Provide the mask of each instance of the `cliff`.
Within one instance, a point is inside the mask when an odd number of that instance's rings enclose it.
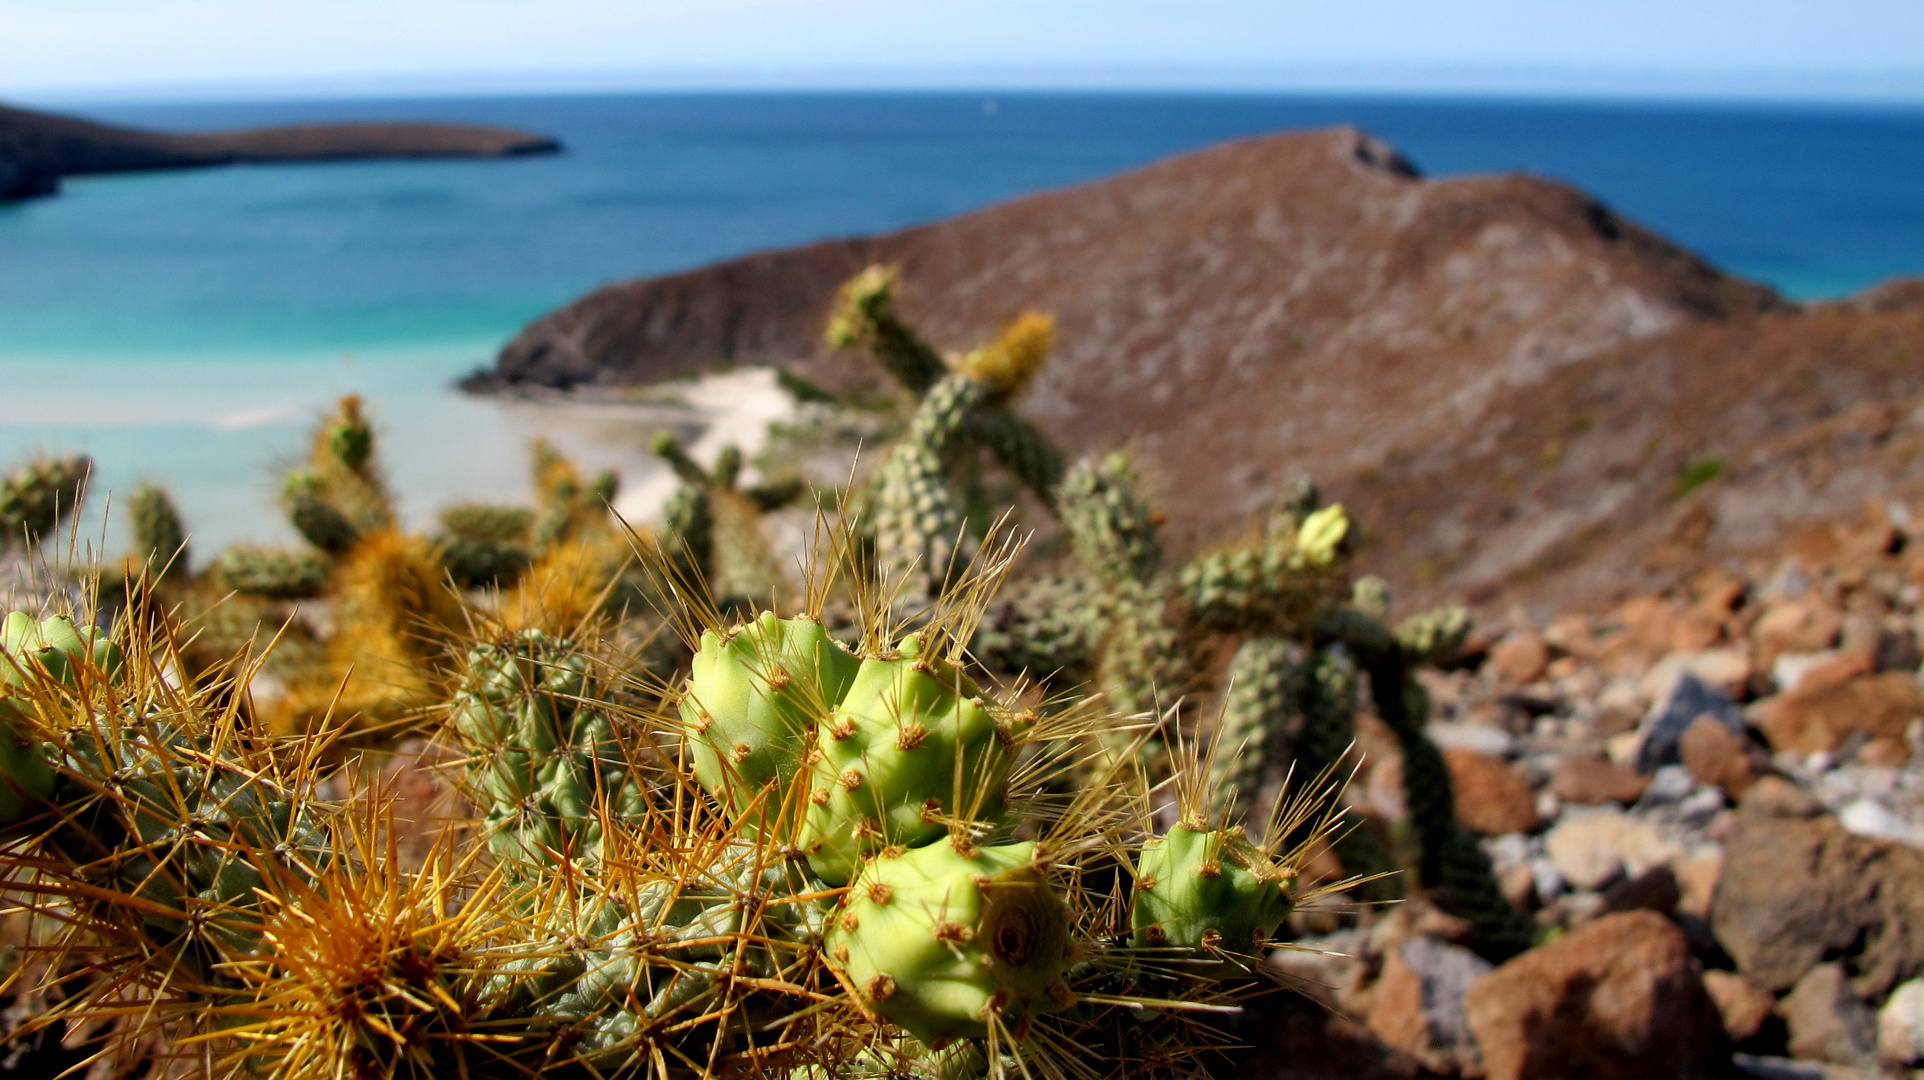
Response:
[[[1851,304],[1801,310],[1758,285],[1729,276],[1565,185],[1522,175],[1425,180],[1380,142],[1347,128],[1229,143],[1073,189],[1037,195],[903,232],[754,255],[688,273],[609,286],[529,325],[479,386],[593,387],[648,382],[722,361],[777,364],[838,387],[877,377],[865,364],[819,345],[822,317],[835,285],[870,261],[901,265],[908,313],[941,346],[966,347],[1027,306],[1057,317],[1060,350],[1019,407],[1076,454],[1134,442],[1156,482],[1179,553],[1236,530],[1291,475],[1307,471],[1379,529],[1365,560],[1413,602],[1445,596],[1562,604],[1663,586],[1668,578],[1780,539],[1804,520],[1857,513],[1866,495],[1903,483],[1909,458],[1885,448],[1923,386],[1924,310],[1915,287],[1893,285]]]
[[[500,157],[557,152],[561,144],[546,136],[509,129],[449,124],[405,123],[316,124],[225,132],[173,134],[110,126],[74,118],[0,107],[0,201],[54,193],[62,177],[88,174],[197,167],[227,164],[390,158]]]

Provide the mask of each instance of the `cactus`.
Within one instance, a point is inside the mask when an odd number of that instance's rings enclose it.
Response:
[[[528,629],[495,644],[481,644],[469,651],[451,706],[451,726],[468,751],[467,780],[474,804],[485,808],[483,831],[495,856],[512,867],[546,866],[559,854],[581,861],[599,855],[603,816],[631,817],[646,797],[615,734],[616,718],[602,700],[607,693],[574,642]]]
[[[1231,660],[1215,737],[1217,751],[1212,761],[1209,786],[1214,804],[1222,810],[1246,809],[1254,803],[1272,766],[1285,759],[1285,730],[1296,714],[1308,669],[1299,644],[1277,636],[1253,635],[1244,640]],[[1306,762],[1306,772],[1316,776],[1321,770]]]
[[[445,508],[440,515],[441,530],[434,540],[443,564],[456,583],[464,587],[512,584],[534,559],[532,543],[534,512],[522,507],[464,503]]]
[[[899,853],[889,852],[867,864],[849,890],[839,915],[832,920],[824,944],[868,1006],[929,1045],[948,1039],[987,1037],[993,1028],[1021,1039],[1034,1017],[1069,1007],[1075,1000],[1065,979],[1072,944],[1067,907],[1048,882],[1045,864],[1033,842],[981,848],[960,838]]]
[[[1349,530],[1349,521],[1340,503],[1308,513],[1293,529],[1286,527],[1294,518],[1282,517],[1283,528],[1274,528],[1262,539],[1198,557],[1182,570],[1179,582],[1193,617],[1204,626],[1225,630],[1264,631],[1304,627],[1327,602],[1333,578],[1339,571],[1339,549]]]
[[[80,454],[63,457],[40,455],[17,467],[0,481],[0,549],[22,543],[33,543],[60,523],[74,519],[82,502],[93,463],[90,457]]]
[[[129,514],[132,526],[133,556],[142,562],[156,581],[171,576],[186,577],[190,564],[185,527],[168,491],[159,485],[144,483],[136,488],[129,500]]]
[[[804,618],[783,620],[768,612],[725,635],[712,630],[703,633],[679,707],[685,740],[697,778],[715,799],[732,809],[737,820],[781,819],[791,812],[788,788],[806,752],[815,724],[843,700],[856,676],[858,660],[830,638],[818,621]]]
[[[863,658],[845,695],[817,733],[812,755],[803,845],[814,873],[833,885],[849,881],[865,857],[892,845],[919,846],[945,833],[949,822],[995,821],[1006,805],[1005,785],[1020,740],[1032,718],[1015,715],[986,699],[980,688],[950,661],[938,655],[929,634],[906,636],[894,649]]]
[[[887,577],[909,576],[911,584],[904,592],[904,600],[913,604],[937,597],[969,560],[964,516],[949,479],[950,460],[959,452],[968,420],[985,398],[982,385],[962,375],[948,376],[935,385],[918,408],[904,437],[894,446],[882,468],[876,485],[874,523],[878,564]]]
[[[1177,949],[1192,955],[1201,972],[1218,977],[1261,960],[1279,925],[1292,909],[1291,878],[1246,840],[1240,830],[1213,830],[1189,822],[1177,824],[1163,836],[1144,842],[1138,856],[1131,914],[1132,942],[1138,948]]]
[[[1127,454],[1118,453],[1078,462],[1065,477],[1059,496],[1059,513],[1073,541],[1079,564],[1103,582],[1148,581],[1161,570],[1162,552],[1157,534],[1158,520],[1140,491],[1141,483]]]
[[[540,509],[533,526],[535,545],[545,548],[565,541],[580,539],[587,533],[606,530],[608,510],[618,492],[620,476],[612,470],[604,470],[590,479],[584,478],[577,467],[545,439],[536,439],[532,446],[532,479]]]
[[[361,530],[338,508],[327,499],[326,482],[318,471],[303,467],[291,471],[285,479],[283,489],[290,523],[307,542],[326,555],[339,557],[352,548],[360,540]]]
[[[330,567],[324,559],[310,552],[245,545],[236,545],[219,552],[208,569],[208,577],[218,587],[246,595],[279,600],[310,598],[321,595],[327,582]]]
[[[1012,595],[992,605],[971,644],[972,651],[991,670],[1010,673],[1024,673],[1040,678],[1058,677],[1069,686],[1084,682],[1093,667],[1099,639],[1101,594],[1094,584],[1081,577],[1038,576],[1013,586]]]
[[[1446,606],[1411,616],[1396,625],[1394,634],[1411,665],[1444,666],[1454,662],[1461,651],[1471,629],[1470,615],[1463,607]]]
[[[838,294],[825,336],[829,343],[838,348],[866,347],[892,376],[913,394],[921,395],[949,372],[940,355],[897,315],[895,303],[897,280],[895,271],[872,265],[844,284]]]

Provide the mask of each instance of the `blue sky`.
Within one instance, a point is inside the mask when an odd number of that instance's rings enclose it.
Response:
[[[746,85],[1291,87],[1349,90],[1530,90],[1699,96],[1890,97],[1924,100],[1924,0],[1081,0],[116,0],[0,0],[0,95],[20,98],[159,93],[250,93],[278,87],[362,92]]]

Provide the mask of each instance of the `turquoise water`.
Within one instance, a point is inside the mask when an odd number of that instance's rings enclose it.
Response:
[[[526,320],[603,282],[697,265],[763,247],[907,226],[1041,188],[1077,182],[1230,137],[1349,122],[1388,138],[1432,176],[1520,168],[1569,180],[1726,267],[1801,297],[1839,296],[1891,275],[1924,273],[1924,111],[1182,95],[714,94],[93,107],[103,119],[180,129],[355,118],[443,119],[519,125],[560,136],[570,149],[559,157],[493,162],[395,162],[263,167],[73,180],[60,198],[0,208],[0,458],[36,447],[94,452],[110,489],[145,475],[173,483],[205,547],[241,535],[271,536],[271,466],[298,453],[302,429],[335,393],[358,388],[371,398],[389,436],[395,482],[416,521],[450,495],[518,496],[523,442],[547,420],[449,392],[451,379],[482,364]],[[576,443],[585,456],[638,469],[640,433],[606,433]]]

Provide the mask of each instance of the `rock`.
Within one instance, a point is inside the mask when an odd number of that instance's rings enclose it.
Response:
[[[1880,1057],[1887,1062],[1898,1065],[1914,1065],[1924,1062],[1924,980],[1913,979],[1899,986],[1889,997],[1877,1016],[1877,1048]]]
[[[1849,734],[1862,733],[1870,737],[1903,738],[1910,722],[1924,716],[1924,693],[1913,676],[1899,671],[1855,677],[1842,682],[1812,686],[1809,674],[1797,690],[1779,694],[1753,706],[1754,717],[1774,751],[1807,754],[1835,751]]]
[[[1469,1026],[1481,1050],[1488,1080],[1547,1080],[1580,1076],[1586,1080],[1696,1080],[1713,1076],[1724,1042],[1722,1025],[1683,934],[1661,916],[1647,911],[1608,915],[1506,963],[1473,985],[1464,1003]]]
[[[1680,854],[1651,826],[1617,810],[1602,810],[1567,816],[1545,838],[1545,852],[1565,881],[1582,890],[1602,890],[1623,873],[1636,877]]]
[[[1487,661],[1506,683],[1513,686],[1527,685],[1536,681],[1543,676],[1551,658],[1549,648],[1541,636],[1528,632],[1512,634],[1500,641],[1490,650]]]
[[[1368,1027],[1389,1045],[1409,1053],[1430,1070],[1448,1075],[1480,1070],[1480,1058],[1464,1012],[1464,999],[1472,983],[1492,970],[1491,964],[1464,948],[1417,935],[1389,953],[1382,975],[1373,991]]]
[[[1426,725],[1425,734],[1438,748],[1446,751],[1460,749],[1495,758],[1507,758],[1514,750],[1516,739],[1507,730],[1481,723],[1459,723],[1439,722]]]
[[[1778,654],[1769,669],[1771,680],[1778,692],[1785,692],[1799,688],[1806,676],[1813,670],[1842,655],[1834,650],[1804,653],[1789,652]]]
[[[1743,646],[1672,652],[1661,659],[1647,671],[1639,683],[1640,692],[1647,700],[1661,700],[1671,692],[1677,679],[1687,673],[1728,694],[1735,693],[1746,684],[1753,670],[1749,650]]]
[[[1746,793],[1739,806],[1741,814],[1748,820],[1797,819],[1816,817],[1824,812],[1824,807],[1818,799],[1803,788],[1782,776],[1768,775],[1759,779]]]
[[[1789,1030],[1789,1051],[1793,1057],[1848,1065],[1867,1064],[1876,1056],[1877,1025],[1871,1010],[1851,992],[1843,967],[1835,962],[1814,965],[1777,1005],[1777,1013],[1783,1017]]]
[[[1699,717],[1707,716],[1741,737],[1745,730],[1743,713],[1727,694],[1686,671],[1680,675],[1643,721],[1637,763],[1639,772],[1650,773],[1665,765],[1679,764],[1681,760],[1680,744],[1684,734]]]
[[[1612,912],[1647,910],[1668,915],[1677,908],[1681,895],[1680,883],[1672,870],[1667,864],[1650,868],[1637,876],[1621,879],[1603,892],[1603,909]]]
[[[1739,798],[1755,779],[1755,770],[1751,761],[1748,740],[1732,732],[1725,724],[1708,716],[1699,716],[1690,726],[1679,741],[1679,751],[1683,763],[1698,781],[1720,788],[1733,799]]]
[[[1710,912],[1722,866],[1723,856],[1721,850],[1714,850],[1709,853],[1675,861],[1671,866],[1679,891],[1676,911],[1681,915],[1707,919]]]
[[[1837,820],[1846,830],[1856,835],[1896,840],[1915,845],[1924,843],[1924,837],[1917,828],[1899,817],[1883,804],[1871,798],[1863,797],[1852,801],[1838,812]]]
[[[1814,654],[1785,654],[1773,665],[1772,673],[1779,692],[1798,690],[1809,692],[1825,686],[1841,684],[1861,675],[1870,674],[1876,670],[1875,658],[1870,652],[1833,650]]]
[[[1232,1036],[1256,1049],[1237,1074],[1238,1080],[1420,1080],[1431,1076],[1409,1055],[1384,1044],[1363,1025],[1333,1012],[1325,1005],[1300,994],[1271,994],[1251,1003]]]
[[[1704,972],[1703,980],[1706,991],[1722,1016],[1725,1030],[1731,1040],[1740,1043],[1755,1036],[1773,1014],[1777,1001],[1773,995],[1757,987],[1742,977],[1731,972],[1712,970]]]
[[[1725,848],[1723,865],[1710,915],[1713,935],[1748,980],[1775,993],[1789,989],[1820,961],[1839,960],[1859,996],[1874,1000],[1894,985],[1924,971],[1924,853],[1903,844],[1851,835],[1834,818],[1770,818],[1751,802],[1765,785],[1760,781],[1744,804],[1739,826]]]
[[[1760,664],[1768,668],[1778,655],[1785,652],[1806,653],[1828,649],[1835,643],[1842,630],[1842,614],[1830,607],[1813,601],[1788,601],[1773,605],[1753,627],[1751,634]]]
[[[1635,770],[1602,758],[1574,755],[1558,760],[1548,789],[1564,802],[1582,805],[1597,805],[1606,803],[1633,804],[1641,797],[1649,782],[1649,778]]]
[[[1463,749],[1447,749],[1442,752],[1452,780],[1455,810],[1458,822],[1474,832],[1492,836],[1535,831],[1539,825],[1534,792],[1518,771],[1502,760]]]

